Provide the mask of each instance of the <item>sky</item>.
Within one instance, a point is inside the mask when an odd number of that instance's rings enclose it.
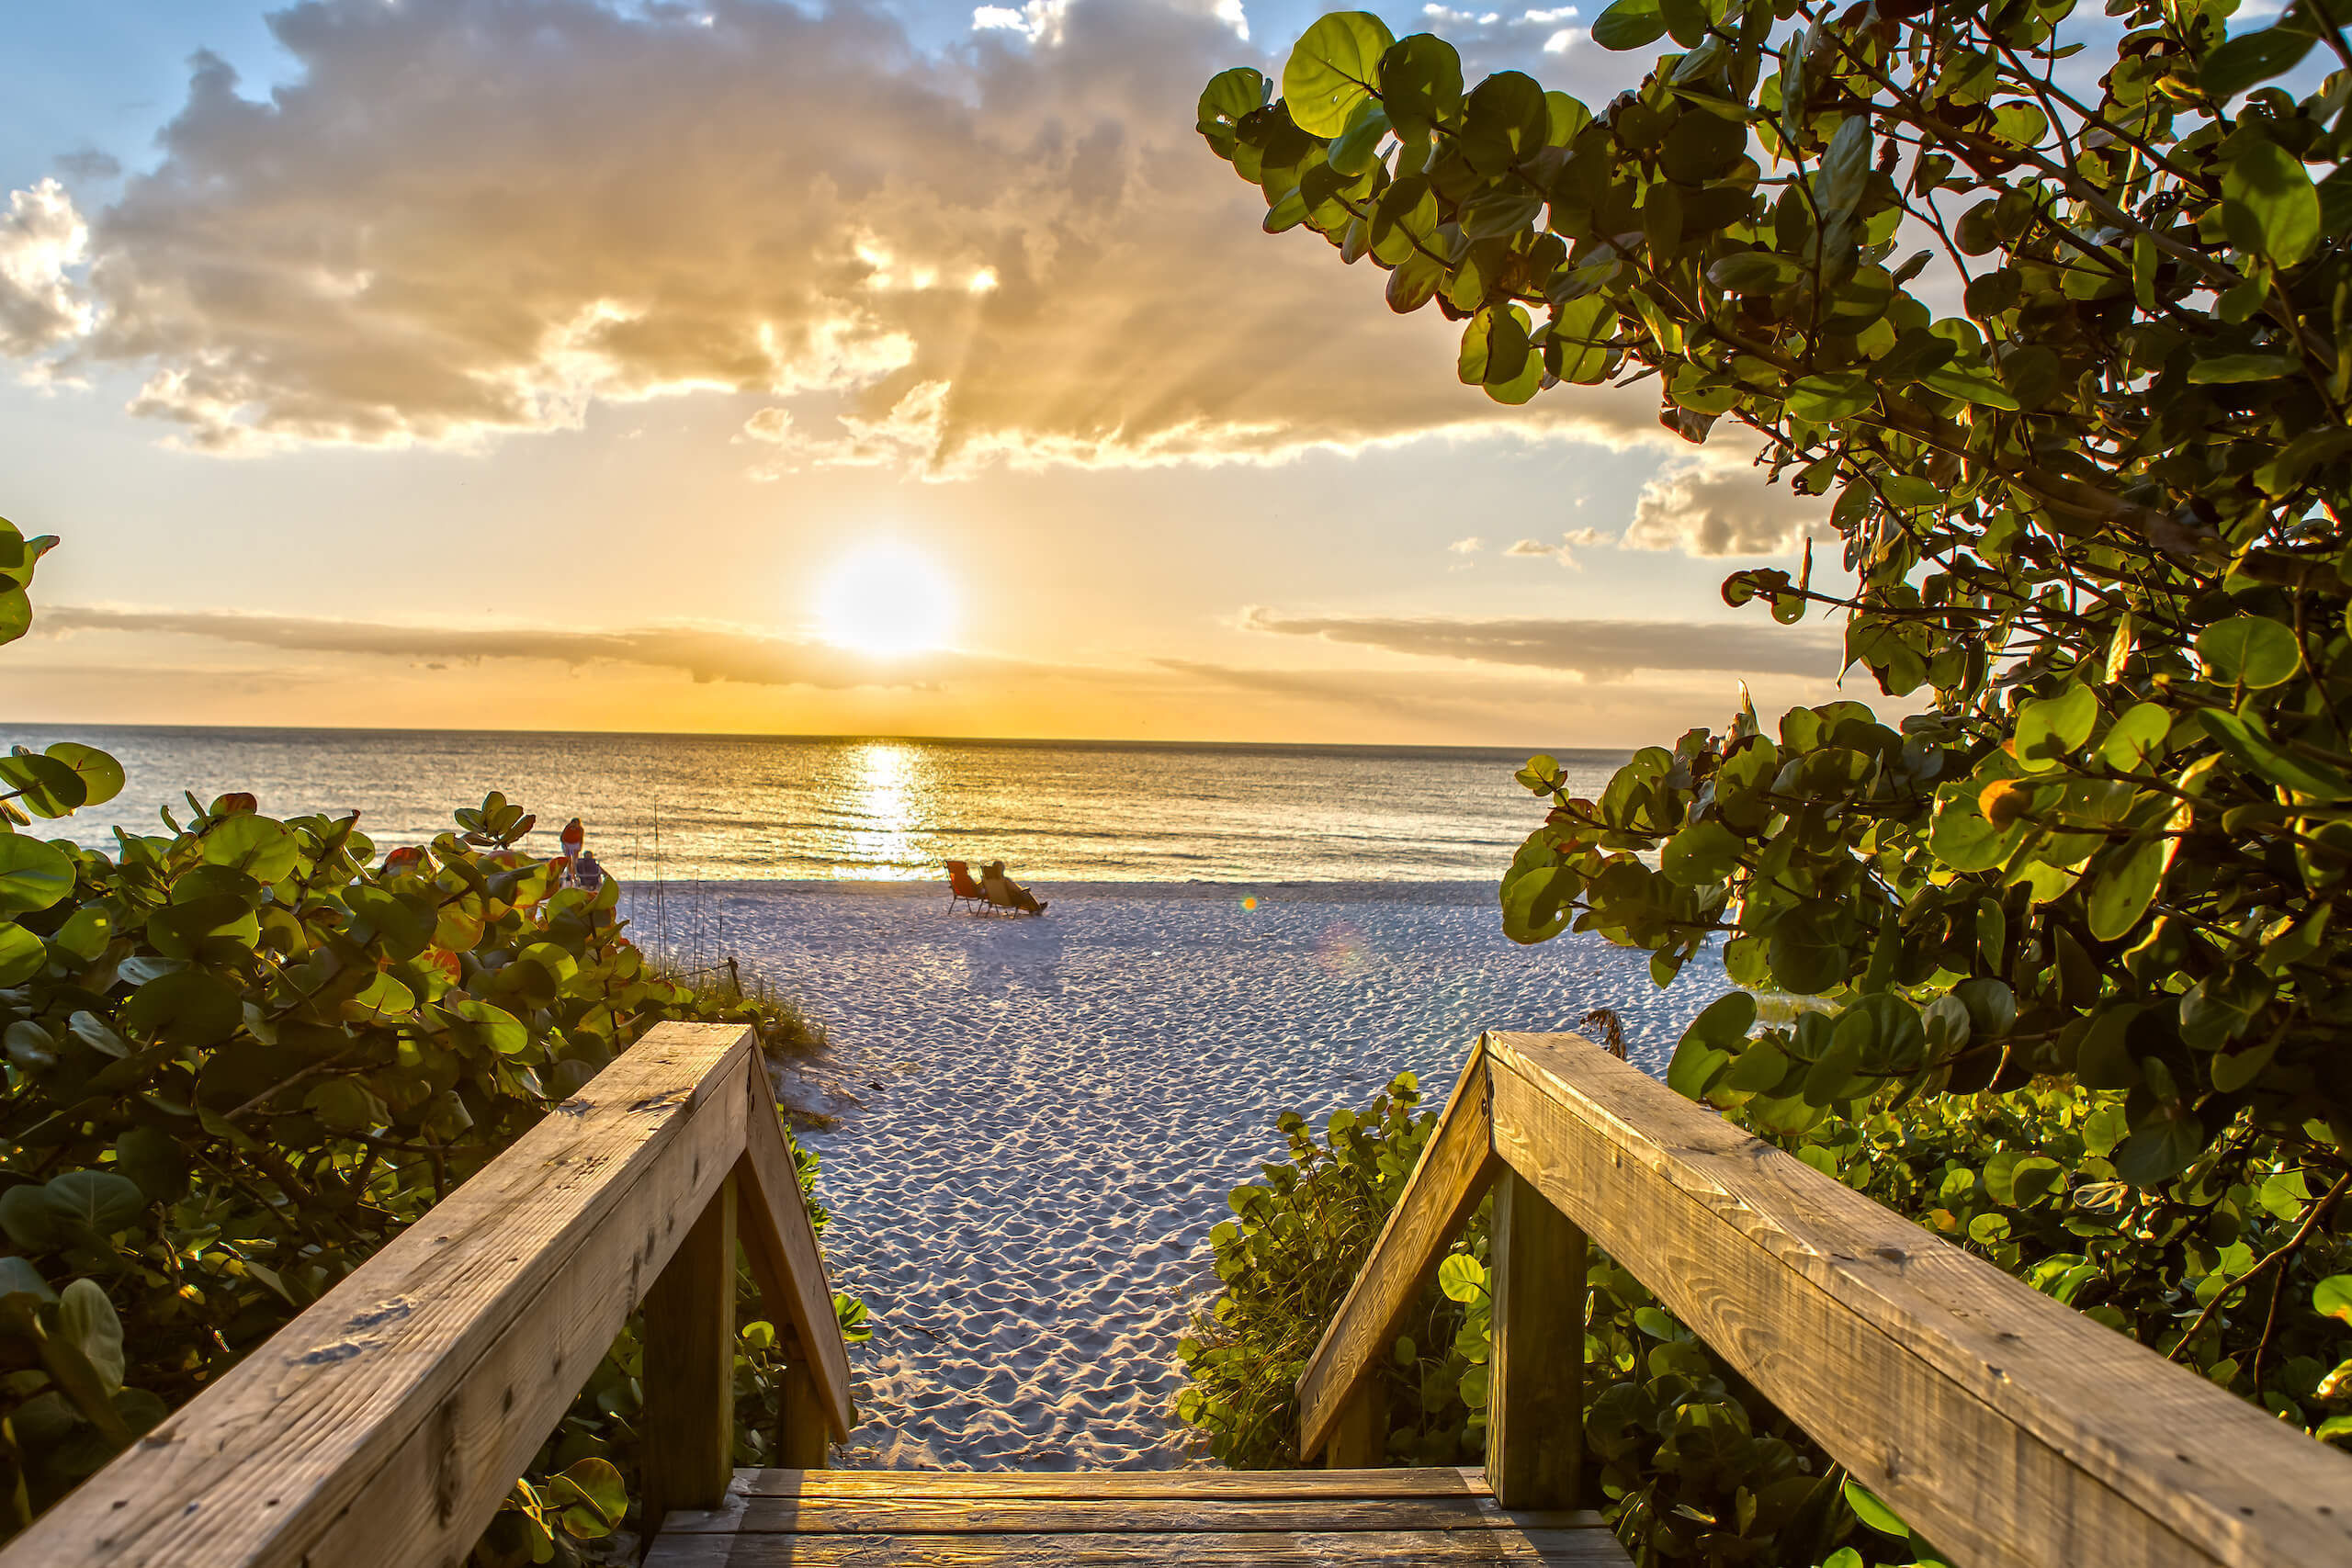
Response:
[[[1199,88],[1227,65],[1279,66],[1317,7],[1233,0],[1035,0],[1014,6],[605,0],[328,0],[276,9],[224,0],[0,0],[17,68],[0,121],[0,516],[63,542],[40,566],[33,634],[0,653],[0,721],[1626,746],[1728,719],[1744,675],[1763,709],[1875,693],[1866,675],[1837,686],[1838,630],[1720,604],[1726,571],[1791,561],[1820,506],[1767,484],[1734,439],[1689,447],[1657,426],[1655,393],[1564,387],[1507,410],[1454,379],[1457,325],[1385,310],[1376,267],[1346,267],[1318,235],[1261,233],[1262,201],[1193,131]],[[1470,76],[1519,68],[1597,105],[1636,81],[1646,56],[1600,51],[1575,8],[1462,12],[1385,10],[1394,31],[1435,30],[1462,47]]]

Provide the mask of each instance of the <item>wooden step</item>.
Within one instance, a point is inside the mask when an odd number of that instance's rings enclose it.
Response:
[[[1516,1513],[1498,1507],[1480,1472],[1448,1469],[1268,1472],[1015,1472],[808,1471],[738,1470],[722,1509],[670,1513],[646,1561],[646,1568],[1115,1568],[1128,1564],[1285,1565],[1363,1563],[1624,1568],[1630,1560],[1595,1512]]]

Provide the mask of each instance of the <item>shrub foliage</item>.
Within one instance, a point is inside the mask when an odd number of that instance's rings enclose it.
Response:
[[[111,855],[39,836],[32,823],[106,803],[123,784],[121,769],[95,748],[66,742],[0,761],[0,1016],[6,1055],[0,1137],[0,1536],[16,1529],[213,1380],[582,1086],[650,1025],[672,1018],[748,1023],[780,1045],[798,1024],[777,1007],[699,992],[653,973],[616,915],[616,882],[591,893],[562,886],[562,866],[521,850],[534,818],[495,793],[428,844],[379,855],[355,817],[270,818],[243,794],[198,803],[149,836],[119,830]],[[477,1551],[482,1563],[543,1562],[616,1527],[625,1513],[639,1345],[626,1332]],[[738,1359],[740,1457],[757,1463],[775,1427],[781,1364],[772,1325],[748,1322]],[[31,565],[49,545],[0,525],[0,640],[25,630]],[[854,1336],[863,1309],[844,1297],[836,1306]]]
[[[1729,1113],[1818,1168],[2110,1326],[2151,1343],[2188,1346],[2203,1373],[2223,1385],[2261,1386],[2273,1411],[2329,1437],[2352,1433],[2352,1242],[2326,1232],[2298,1241],[2310,1204],[2302,1173],[2247,1145],[2198,1181],[2144,1192],[2117,1179],[2109,1157],[2126,1133],[2121,1098],[2042,1085],[2007,1095],[1945,1096],[1901,1107],[1852,1105],[1796,1134],[1755,1127],[1748,1104]],[[1933,1550],[1836,1467],[1830,1457],[1668,1313],[1634,1276],[1595,1250],[1586,1340],[1587,1496],[1599,1500],[1638,1560],[1772,1564],[1935,1562]],[[1407,1074],[1362,1111],[1336,1111],[1319,1139],[1295,1113],[1281,1120],[1287,1155],[1230,1197],[1237,1216],[1212,1233],[1221,1290],[1181,1346],[1191,1381],[1176,1406],[1221,1461],[1240,1469],[1298,1464],[1295,1384],[1437,1123]],[[1490,1204],[1481,1204],[1380,1371],[1394,1464],[1476,1464],[1483,1456],[1490,1319],[1486,1288]]]
[[[2105,25],[2075,18],[2075,0],[1815,6],[1808,0],[1616,0],[1591,29],[1604,49],[1675,45],[1600,112],[1513,71],[1466,87],[1453,47],[1351,11],[1315,23],[1274,85],[1245,67],[1209,83],[1197,118],[1209,148],[1264,192],[1269,232],[1303,228],[1388,272],[1387,304],[1461,321],[1460,378],[1510,404],[1560,385],[1653,384],[1677,436],[1739,440],[1772,480],[1824,500],[1838,567],[1736,571],[1723,595],[1787,623],[1838,613],[1847,657],[1910,712],[1897,725],[1850,701],[1733,722],[1636,753],[1595,800],[1576,795],[1545,756],[1519,776],[1549,807],[1501,882],[1503,927],[1528,943],[1578,929],[1645,953],[1660,985],[1708,949],[1742,988],[1705,1011],[1675,1052],[1669,1080],[2031,1281],[2325,1438],[2350,1436],[2345,1193],[2352,1190],[2352,931],[2334,908],[2352,889],[2351,636],[2352,496],[2352,52],[2343,0],[2291,0],[2271,22],[2228,31],[2232,0],[2109,0]],[[1755,992],[1822,998],[1823,1006],[1759,1028]]]

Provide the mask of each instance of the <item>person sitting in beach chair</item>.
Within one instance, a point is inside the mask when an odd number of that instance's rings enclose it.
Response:
[[[950,860],[944,863],[947,872],[951,891],[950,910],[967,901],[977,909],[984,910],[987,907],[987,899],[982,887],[971,878],[967,863],[958,860]]]
[[[1026,889],[1010,881],[1006,875],[1004,863],[999,861],[984,866],[980,886],[990,907],[1034,915],[1042,915],[1047,909],[1047,903],[1037,899]]]

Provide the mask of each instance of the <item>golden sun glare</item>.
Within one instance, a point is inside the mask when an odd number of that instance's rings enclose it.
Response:
[[[817,607],[820,635],[835,645],[875,657],[898,657],[941,648],[954,636],[958,607],[952,586],[927,556],[901,544],[877,544],[862,548],[839,562],[824,583]]]

